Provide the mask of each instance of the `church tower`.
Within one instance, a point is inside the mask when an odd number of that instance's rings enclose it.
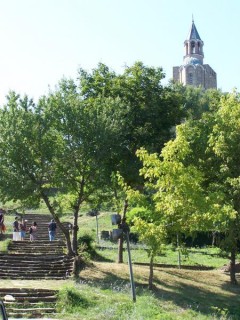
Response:
[[[173,79],[185,85],[200,86],[206,89],[213,88],[217,88],[217,77],[216,73],[208,64],[204,64],[203,61],[204,57],[203,48],[204,43],[201,39],[195,25],[194,21],[192,21],[191,28],[187,38],[184,43],[185,51],[185,55],[183,61],[183,65],[178,67],[173,67]]]

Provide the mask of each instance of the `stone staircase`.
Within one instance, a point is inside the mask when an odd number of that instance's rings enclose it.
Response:
[[[7,313],[9,318],[19,319],[20,318],[49,318],[50,315],[56,314],[56,309],[57,291],[53,290],[43,289],[34,289],[12,288],[0,288],[0,299],[3,300],[6,307]]]
[[[27,220],[27,229],[29,230],[30,227],[33,222],[36,221],[37,223],[37,240],[49,240],[48,231],[48,225],[52,219],[50,215],[46,214],[30,214],[30,213],[24,215],[24,219]],[[56,235],[56,240],[60,240],[64,241],[65,239],[64,235],[58,227]],[[29,240],[29,232],[27,232],[27,236],[26,239]],[[64,223],[66,227],[68,224],[68,223]]]
[[[8,248],[8,254],[0,254],[0,278],[5,279],[63,279],[71,274],[73,263],[73,258],[68,257],[65,253],[65,247],[64,236],[61,231],[58,230],[55,241],[50,242],[48,238],[48,225],[51,219],[50,215],[32,214],[27,214],[24,218],[28,220],[27,225],[28,229],[34,220],[37,222],[37,240],[32,242],[28,240],[22,241],[11,241]],[[29,239],[28,234],[26,239]]]
[[[19,279],[23,280],[42,279],[65,279],[71,274],[73,267],[73,259],[65,254],[65,248],[64,235],[57,229],[56,240],[50,243],[48,236],[48,225],[51,219],[50,215],[32,214],[26,214],[24,219],[28,220],[27,227],[29,228],[33,221],[37,221],[37,241],[29,242],[29,234],[27,234],[25,241],[10,241],[8,248],[8,254],[0,254],[0,279]],[[14,318],[43,318],[55,313],[56,291],[52,290],[38,289],[24,289],[20,288],[0,289],[0,299],[7,295],[13,296],[15,300],[13,301],[8,300],[5,302],[8,315]]]
[[[30,280],[37,279],[64,279],[71,274],[73,262],[74,261],[65,255],[50,255],[43,254],[45,255],[39,254],[0,254],[0,278],[5,279],[26,279]]]
[[[40,255],[44,254],[49,255],[63,255],[64,253],[64,249],[65,245],[64,241],[58,240],[50,242],[49,240],[37,240],[32,242],[28,241],[14,241],[10,243],[8,247],[8,251],[11,255],[14,254],[23,254],[27,255],[29,254]]]

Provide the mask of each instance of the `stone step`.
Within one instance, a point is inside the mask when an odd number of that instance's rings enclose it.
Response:
[[[29,248],[31,249],[27,249],[20,251],[22,250],[13,250],[8,253],[10,254],[19,255],[23,255],[23,254],[27,256],[30,255],[34,256],[38,255],[39,256],[44,255],[44,254],[49,256],[52,255],[61,255],[63,254],[63,250],[60,249],[52,250],[45,249],[41,250],[35,249],[35,252],[33,247],[33,249]]]
[[[0,260],[3,259],[7,258],[8,259],[19,260],[23,259],[21,260],[29,259],[30,261],[31,257],[33,259],[37,256],[33,254],[29,255],[21,254],[0,254]],[[66,255],[60,254],[62,255],[57,255],[51,254],[53,255],[47,254],[43,254],[41,255],[37,255],[38,259],[47,260],[59,260],[60,258],[63,259],[70,259],[72,258]]]
[[[55,264],[55,265],[51,267],[52,266],[46,266],[42,265],[39,267],[36,265],[31,265],[19,266],[8,264],[3,264],[4,268],[0,269],[0,272],[8,272],[12,270],[22,270],[22,272],[26,272],[31,270],[35,271],[33,270],[58,270],[63,269],[63,270],[72,266],[72,264]]]
[[[26,313],[15,313],[13,312],[8,314],[10,320],[11,319],[32,319],[36,318],[37,319],[41,318],[46,319],[51,319],[49,318],[50,314],[48,313],[37,313],[37,312],[32,314],[30,313],[24,312]]]
[[[9,307],[8,309],[10,313],[13,312],[20,312],[21,310],[21,314],[23,312],[27,312],[36,313],[34,312],[49,313],[49,312],[52,313],[56,311],[56,309],[55,308],[47,307],[42,307],[30,308],[26,308],[20,307],[22,308]]]
[[[6,275],[2,274],[1,277],[3,279],[21,280],[39,280],[43,279],[44,280],[62,280],[67,279],[67,277],[63,275],[54,275],[50,274],[50,275],[45,274],[41,275],[28,275],[30,276],[22,275],[22,276],[18,274],[19,275]]]
[[[37,259],[38,255],[35,255],[35,259],[27,260],[20,260],[16,261],[12,260],[1,260],[0,258],[0,271],[2,270],[1,266],[7,266],[20,267],[24,267],[29,266],[29,268],[37,267],[37,266],[50,268],[51,266],[56,267],[54,266],[59,266],[72,265],[74,261],[70,260],[46,260],[46,262],[43,260]]]
[[[16,308],[17,309],[27,308],[26,307],[37,309],[35,308],[42,308],[43,306],[43,304],[49,308],[55,308],[56,302],[56,298],[55,301],[51,301],[49,302],[44,300],[44,297],[43,297],[38,301],[30,302],[27,300],[23,302],[19,301],[19,302],[14,301],[12,302],[4,301],[4,305],[8,308],[8,310],[12,307]]]
[[[38,264],[38,261],[35,261],[35,263],[28,264],[26,261],[25,264],[22,264],[16,265],[13,263],[6,262],[1,264],[1,265],[6,267],[7,266],[11,267],[11,266],[15,268],[29,268],[27,269],[34,268],[38,268],[36,267],[40,266],[40,268],[48,268],[48,269],[52,267],[53,268],[64,266],[71,266],[72,264],[72,262],[66,262],[64,263],[60,262],[52,264]],[[3,269],[4,271],[4,268],[1,269],[0,267],[0,272]]]
[[[59,270],[35,270],[30,272],[29,270],[25,271],[22,271],[21,269],[18,269],[14,270],[9,270],[5,272],[3,271],[0,272],[0,276],[3,276],[11,278],[12,277],[16,278],[17,277],[21,277],[21,278],[25,276],[26,278],[27,279],[34,276],[35,277],[39,277],[41,278],[45,276],[51,276],[62,277],[66,278],[65,277],[68,272],[69,274],[72,272],[67,269]]]
[[[27,296],[25,297],[19,297],[13,296],[16,300],[17,301],[13,301],[12,304],[15,305],[16,302],[18,302],[19,306],[24,306],[26,302],[27,303],[47,303],[45,304],[51,303],[51,304],[56,302],[56,296],[38,297]],[[8,301],[8,305],[11,306],[11,303],[9,302]]]
[[[10,244],[12,245],[16,245],[14,246],[26,244],[31,245],[47,245],[51,246],[51,245],[53,246],[58,244],[61,245],[65,245],[65,242],[60,240],[49,241],[49,239],[45,240],[41,240],[35,241],[32,242],[28,240],[22,241],[15,241]]]
[[[60,250],[55,249],[57,250],[51,250],[51,251],[47,249],[37,251],[37,249],[34,250],[34,248],[32,249],[16,250],[12,250],[8,253],[19,254],[34,254],[35,256],[37,255],[41,255],[45,253],[46,254],[50,254],[59,255],[63,253],[63,250],[59,249]]]
[[[0,272],[4,270],[6,270],[6,268],[10,268],[21,269],[25,271],[25,270],[34,269],[54,269],[58,268],[71,267],[72,265],[72,263],[58,263],[47,265],[42,264],[40,265],[36,263],[34,264],[16,265],[8,263],[4,263],[3,265],[2,263],[2,269],[1,267]]]
[[[68,265],[70,266],[72,265],[72,261],[50,261],[46,263],[39,261],[36,259],[35,261],[19,261],[19,264],[15,264],[15,262],[13,261],[5,261],[1,262],[1,266],[7,266],[20,267],[26,267],[33,268],[39,266],[42,268],[43,267],[51,268],[52,265],[53,267],[53,268],[57,266],[64,266]],[[1,267],[0,266],[0,271],[1,269]],[[37,258],[37,256],[35,257]]]
[[[6,274],[11,272],[20,273],[26,273],[35,272],[35,273],[40,271],[45,272],[49,271],[50,272],[60,272],[60,271],[64,272],[68,271],[71,272],[72,270],[71,265],[55,265],[55,266],[50,268],[42,266],[41,267],[33,266],[25,266],[24,268],[20,266],[4,265],[4,269],[3,267],[0,271],[0,274]]]
[[[16,319],[21,318],[42,318],[44,317],[49,318],[50,315],[54,317],[56,313],[57,290],[40,289],[18,288],[0,288],[0,299],[4,300],[8,316]],[[15,300],[13,301],[7,300],[5,302],[4,298],[7,295],[11,295]]]
[[[39,314],[54,313],[56,312],[56,308],[46,307],[27,308],[19,308],[9,307],[8,310],[8,314],[12,314],[12,313],[16,314],[21,313],[31,313],[32,315],[35,314]]]
[[[40,297],[44,297],[48,295],[51,296],[55,296],[58,292],[57,290],[43,289],[39,288],[35,289],[23,288],[0,288],[0,297],[7,294],[13,295],[17,297],[20,296],[29,296],[30,293],[33,296]]]

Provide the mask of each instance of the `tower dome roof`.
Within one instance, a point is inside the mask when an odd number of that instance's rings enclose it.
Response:
[[[184,59],[184,63],[182,64],[187,65],[191,64],[194,65],[201,64],[202,66],[202,62],[198,59],[194,57],[187,57]]]
[[[188,35],[187,40],[201,40],[201,39],[194,23],[194,21],[192,21],[192,25],[190,31]]]

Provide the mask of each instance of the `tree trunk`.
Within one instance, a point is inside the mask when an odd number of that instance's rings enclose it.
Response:
[[[69,231],[70,230],[66,229],[59,219],[53,208],[50,203],[48,196],[46,195],[42,192],[41,195],[44,201],[47,206],[48,209],[55,221],[60,230],[64,233],[66,239],[67,253],[68,255],[73,256],[74,256],[74,253],[72,249],[70,236]]]
[[[78,228],[79,230],[78,223],[78,211],[77,209],[74,213],[73,223],[72,232],[72,249],[74,253],[75,256],[79,255],[78,254]]]
[[[123,236],[121,236],[118,242],[118,263],[123,263]],[[124,204],[123,214],[122,218],[122,222],[124,221],[125,223],[127,209],[128,207],[128,201],[129,200],[125,199]]]
[[[148,286],[149,290],[152,290],[153,288],[153,255],[151,255],[150,258],[150,263],[149,267],[150,267],[149,277]]]
[[[81,268],[81,263],[82,263],[79,256],[75,256],[74,258],[73,267],[73,275],[76,279],[77,278],[79,277],[79,273]]]
[[[236,259],[236,252],[234,247],[231,251],[231,255],[230,268],[230,281],[232,285],[236,285],[237,284],[236,275],[235,265]]]
[[[118,241],[118,261],[116,262],[120,263],[123,263],[123,236],[122,234]]]
[[[69,230],[65,228],[63,224],[62,224],[59,219],[56,215],[54,216],[53,216],[57,225],[61,230],[64,234],[66,240],[67,254],[70,256],[74,256],[74,251],[73,253],[71,242]]]

